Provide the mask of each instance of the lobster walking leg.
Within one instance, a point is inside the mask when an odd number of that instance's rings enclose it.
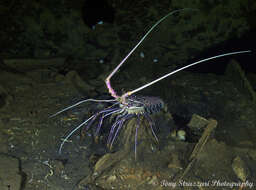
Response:
[[[114,135],[114,137],[113,137],[110,145],[110,149],[111,149],[114,142],[120,130],[123,126],[125,121],[130,119],[130,118],[134,117],[134,116],[130,114],[125,116],[122,118],[122,120],[119,125]]]
[[[122,124],[122,120],[118,119],[122,116],[118,115],[120,116],[117,116],[116,120],[112,126],[111,127],[108,137],[107,142],[107,146],[110,147],[113,136],[116,126],[120,125],[121,122]]]
[[[155,126],[155,124],[151,117],[147,114],[145,114],[145,117],[147,120],[151,129],[151,131],[156,141],[157,143],[158,141],[158,139],[154,131],[153,126]]]
[[[137,152],[136,147],[137,149],[137,143],[138,129],[140,126],[140,117],[138,114],[137,118],[136,129],[135,133],[135,137],[134,142],[135,140],[134,145],[135,157],[135,161],[137,157]]]
[[[120,108],[113,108],[112,111],[101,116],[100,121],[97,127],[95,135],[97,139],[97,137],[98,135],[102,125],[103,121],[104,118],[113,114],[113,113],[117,113],[122,111],[122,109]]]
[[[61,144],[58,152],[59,152],[60,155],[61,153],[62,148],[65,143],[73,134],[75,132],[81,128],[83,126],[87,124],[87,125],[85,130],[87,131],[95,120],[100,114],[108,112],[112,114],[113,113],[120,111],[122,109],[118,109],[113,111],[113,109],[107,108],[103,110],[98,112],[79,125],[68,134],[65,138]]]

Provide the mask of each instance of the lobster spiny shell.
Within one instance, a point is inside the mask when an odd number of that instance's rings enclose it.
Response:
[[[164,104],[163,100],[157,97],[145,96],[132,96],[127,99],[128,105],[127,111],[130,113],[138,114],[149,113],[147,114],[152,114],[156,113],[160,111],[164,108]]]

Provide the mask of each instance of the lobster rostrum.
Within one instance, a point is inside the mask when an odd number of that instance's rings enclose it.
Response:
[[[164,106],[164,102],[160,98],[156,97],[144,96],[134,96],[135,93],[156,83],[178,72],[203,62],[226,56],[251,52],[250,50],[242,51],[231,52],[223,54],[218,55],[204,59],[198,61],[185,66],[166,74],[161,77],[138,88],[127,92],[119,96],[113,88],[112,88],[110,80],[112,77],[136,49],[156,26],[160,24],[164,20],[171,15],[178,12],[188,10],[196,10],[194,9],[186,8],[184,9],[180,9],[170,12],[155,23],[145,35],[141,39],[134,47],[125,57],[114,69],[105,80],[106,87],[107,87],[109,92],[113,99],[105,99],[101,100],[93,99],[89,99],[83,100],[72,105],[50,116],[53,117],[65,111],[75,107],[83,103],[90,102],[94,102],[98,103],[105,102],[109,103],[112,105],[103,109],[92,115],[71,131],[64,139],[61,144],[59,148],[59,153],[61,153],[64,143],[78,130],[82,128],[80,127],[86,126],[85,130],[89,130],[89,129],[97,118],[99,118],[99,121],[97,125],[95,137],[98,138],[102,125],[104,119],[114,117],[115,119],[111,127],[108,137],[107,141],[107,145],[111,148],[119,132],[124,125],[124,123],[132,118],[137,118],[137,123],[135,133],[135,142],[134,146],[135,154],[135,160],[136,158],[137,134],[141,117],[145,118],[149,125],[152,133],[156,141],[159,141],[154,131],[154,123],[150,115],[160,111]]]

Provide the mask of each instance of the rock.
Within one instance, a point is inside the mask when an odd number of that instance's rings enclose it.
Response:
[[[245,182],[247,178],[249,175],[249,170],[244,161],[238,156],[233,160],[232,165],[233,171],[234,171],[238,178],[244,182]]]
[[[57,74],[55,77],[55,81],[58,82],[63,82],[65,80],[65,76],[61,74]]]
[[[209,122],[208,120],[198,115],[194,114],[193,114],[191,119],[188,125],[189,126],[191,130],[195,131],[200,130],[206,127],[206,126]]]
[[[8,147],[7,138],[4,134],[0,132],[0,152],[3,153],[7,153],[8,151]],[[0,120],[0,129],[3,129],[2,120]]]
[[[2,109],[6,108],[6,106],[10,104],[10,102],[14,101],[13,100],[13,98],[9,93],[8,95],[8,90],[7,90],[2,86],[0,84],[0,109]]]
[[[20,190],[21,188],[22,180],[22,176],[19,174],[21,173],[19,169],[19,160],[16,158],[4,155],[0,155],[0,184],[1,190]]]
[[[255,161],[256,161],[256,150],[251,150],[248,152],[251,158]]]
[[[112,175],[107,178],[107,182],[110,183],[114,182],[117,178],[115,175]]]
[[[101,173],[107,169],[111,167],[121,160],[125,155],[125,152],[123,155],[123,151],[121,151],[117,152],[112,154],[113,153],[108,153],[103,156],[99,159],[95,165],[94,169],[94,173],[99,173],[97,174]]]
[[[88,95],[94,96],[95,94],[92,92],[96,89],[95,88],[89,85],[89,84],[82,80],[78,73],[75,71],[71,71],[67,73],[65,77],[66,77],[66,80],[70,82],[74,87],[80,91],[81,91]]]
[[[95,165],[100,158],[102,156],[98,154],[92,154],[89,158],[89,162],[91,165]]]
[[[64,166],[65,168],[64,163],[64,161],[62,160],[53,160],[51,164],[53,167],[55,176],[56,175],[61,176],[61,175],[64,170]]]
[[[185,141],[186,139],[186,132],[184,130],[180,130],[177,132],[177,136],[178,140]]]
[[[171,131],[169,136],[172,140],[179,141],[185,141],[186,139],[186,132],[183,130],[178,130],[178,131],[175,129]]]
[[[173,153],[171,157],[171,160],[168,165],[168,168],[179,169],[177,170],[182,170],[183,168],[178,157],[178,153],[176,154],[177,153]]]

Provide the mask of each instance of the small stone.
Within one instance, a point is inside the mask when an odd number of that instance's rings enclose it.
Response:
[[[200,130],[206,127],[206,126],[209,122],[208,120],[196,114],[193,114],[191,119],[189,123],[188,124],[189,127],[193,130]]]
[[[55,81],[58,82],[63,82],[65,80],[65,76],[60,74],[59,74],[55,76]]]
[[[110,176],[109,176],[107,180],[109,183],[113,182],[118,178],[114,175]]]
[[[89,163],[92,165],[95,165],[100,158],[102,156],[98,154],[92,154],[89,159]]]
[[[186,132],[184,130],[180,130],[177,132],[177,136],[178,140],[185,141],[186,139]]]
[[[168,168],[172,168],[181,170],[182,169],[183,169],[177,154],[173,154],[171,157],[171,160],[169,164],[168,163]]]
[[[170,136],[172,139],[176,139],[177,132],[178,131],[174,130],[172,132],[171,130]]]
[[[153,185],[154,185],[158,184],[158,180],[157,176],[154,175],[154,177],[153,175],[151,179],[148,183],[148,184]]]
[[[250,157],[255,161],[256,161],[256,150],[250,150],[249,153]]]
[[[233,160],[232,165],[233,171],[234,171],[238,178],[244,182],[245,182],[247,178],[249,175],[249,170],[246,165],[244,161],[238,156]]]
[[[52,164],[54,169],[54,173],[57,175],[61,175],[63,170],[64,170],[64,161],[58,160],[54,160]]]
[[[142,58],[146,57],[145,56],[143,52],[140,52],[140,57]]]

